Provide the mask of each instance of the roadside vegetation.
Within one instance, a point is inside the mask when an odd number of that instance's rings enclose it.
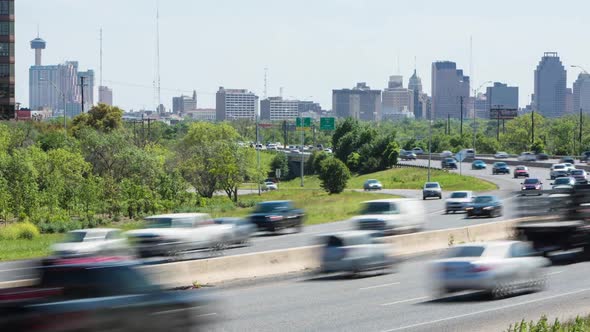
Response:
[[[513,325],[508,328],[507,332],[585,332],[590,331],[590,316],[582,317],[577,317],[573,320],[569,320],[565,322],[561,322],[557,319],[550,323],[547,318],[544,316],[536,322],[531,321],[529,322],[522,321]]]

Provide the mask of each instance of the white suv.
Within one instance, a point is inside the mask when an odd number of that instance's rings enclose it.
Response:
[[[518,158],[519,161],[536,161],[536,156],[534,153],[530,152],[523,152]]]

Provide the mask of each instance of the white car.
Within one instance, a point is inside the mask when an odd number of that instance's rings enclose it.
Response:
[[[278,187],[276,183],[268,181],[264,183],[266,190],[275,191],[273,190],[278,190]]]
[[[494,158],[501,159],[509,158],[509,154],[505,152],[497,152],[494,156]]]
[[[537,158],[535,154],[531,152],[524,152],[520,154],[518,158],[519,161],[536,161]]]
[[[107,228],[95,228],[93,229],[86,229],[74,230],[67,233],[64,240],[51,246],[51,249],[54,254],[61,257],[71,257],[95,255],[126,255],[130,254],[130,249],[125,238],[119,229]]]
[[[126,234],[135,244],[140,257],[171,256],[187,251],[202,249],[221,248],[230,241],[231,226],[227,225],[217,225],[209,215],[204,213],[178,213],[174,214],[156,215],[145,218],[146,224],[146,228],[129,231]]]
[[[544,273],[543,268],[551,264],[549,260],[537,254],[529,243],[518,241],[491,241],[493,242],[464,244],[449,248],[440,259],[433,262],[435,285],[439,295],[468,290],[484,291],[489,293],[495,298],[504,297],[520,291],[540,291],[544,286]]]
[[[446,199],[445,208],[446,213],[461,211],[462,213],[468,205],[472,202],[473,198],[473,191],[455,191],[450,194],[449,198]]]
[[[555,164],[551,166],[550,172],[550,176],[551,180],[555,179],[559,177],[563,177],[568,176],[569,173],[569,169],[567,168],[565,164]]]
[[[440,153],[440,157],[443,158],[453,157],[455,155],[450,151],[446,150]]]
[[[421,155],[425,153],[424,152],[422,148],[416,147],[411,150],[411,151],[417,155]]]
[[[360,215],[353,218],[352,222],[357,230],[369,230],[381,232],[382,235],[390,235],[410,231],[418,231],[424,227],[425,221],[424,207],[421,201],[413,199],[382,199],[363,202]]]
[[[323,150],[324,152],[329,154],[333,153],[332,149],[331,148],[327,148]]]
[[[275,144],[270,143],[272,144],[267,144],[266,149],[269,150],[277,151],[278,150],[278,146]]]
[[[564,163],[562,164],[566,167],[568,174],[572,173],[570,172],[576,169],[574,165],[571,163]]]

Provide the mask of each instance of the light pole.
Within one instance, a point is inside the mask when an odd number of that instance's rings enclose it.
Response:
[[[432,118],[430,113],[429,116],[429,131],[428,150],[429,154],[428,161],[428,170],[427,177],[428,177],[427,181],[430,182],[431,180],[431,160],[432,154],[431,150],[432,130]]]
[[[579,150],[581,156],[582,150],[582,134],[583,120],[582,111],[583,113],[583,109],[580,104],[579,115],[579,138],[578,136],[579,144]],[[575,68],[579,68],[584,74],[589,75],[587,71],[582,67],[578,65],[571,65],[571,67]]]
[[[476,150],[476,136],[477,132],[476,117],[475,103],[476,103],[477,94],[482,87],[487,84],[492,83],[494,83],[491,81],[487,81],[483,83],[478,87],[479,88],[473,90],[474,94],[473,97],[472,111],[473,109],[473,148],[475,152]]]

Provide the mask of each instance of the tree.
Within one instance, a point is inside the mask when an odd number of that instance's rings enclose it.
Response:
[[[346,188],[347,183],[351,176],[350,172],[348,168],[343,162],[336,158],[332,157],[325,160],[321,162],[321,171],[319,177],[321,181],[321,185],[325,190],[331,194],[340,193]]]
[[[73,131],[75,136],[77,136],[78,131],[86,127],[90,127],[103,132],[110,132],[122,127],[122,121],[123,111],[117,107],[100,103],[92,107],[87,113],[83,113],[77,116],[73,120]]]
[[[275,170],[279,169],[281,173],[281,177],[287,177],[289,173],[289,171],[288,158],[286,154],[282,153],[277,153],[273,158],[271,161],[270,168],[271,173],[274,174]],[[316,153],[316,152],[313,152],[309,162],[307,163],[311,165],[312,159]]]
[[[400,148],[397,142],[393,141],[392,141],[388,143],[388,144],[382,155],[382,159],[385,164],[386,167],[391,167],[397,164],[399,155]]]
[[[531,151],[535,153],[536,154],[538,154],[543,152],[545,148],[543,142],[539,139],[537,138],[533,144],[531,146]]]

